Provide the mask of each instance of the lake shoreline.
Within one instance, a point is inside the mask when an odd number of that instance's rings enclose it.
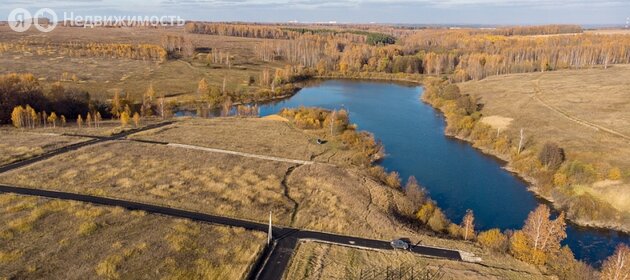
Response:
[[[562,211],[563,206],[558,204],[551,196],[544,195],[537,187],[537,183],[536,179],[520,172],[511,166],[512,162],[508,156],[499,153],[493,150],[477,145],[472,139],[451,134],[444,131],[444,136],[454,139],[465,142],[484,155],[489,156],[501,163],[502,168],[516,177],[527,185],[527,190],[533,194],[537,200],[542,201],[551,206],[553,210],[558,212]],[[568,222],[583,228],[591,228],[595,230],[611,230],[626,235],[630,234],[630,228],[614,223],[572,218],[567,217]],[[320,80],[328,80],[332,79],[365,81],[394,82],[408,84],[424,87],[423,82],[418,80],[404,79],[393,77],[379,77],[375,78],[363,77],[348,77],[332,75],[330,76],[315,76],[311,79]],[[425,101],[421,96],[420,100],[432,108],[436,110],[447,123],[450,121],[445,115],[440,108],[437,108],[430,103]]]

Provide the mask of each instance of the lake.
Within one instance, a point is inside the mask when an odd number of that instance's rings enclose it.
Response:
[[[380,82],[344,80],[328,80],[315,83],[306,87],[289,99],[260,105],[260,116],[274,114],[286,107],[313,106],[331,109],[345,109],[349,111],[351,122],[356,123],[360,129],[373,133],[384,145],[387,156],[380,164],[390,171],[398,171],[403,179],[414,175],[453,222],[459,223],[468,208],[474,210],[476,226],[480,231],[493,228],[508,229],[521,228],[527,216],[541,201],[537,200],[533,193],[527,191],[527,184],[516,176],[502,168],[504,163],[482,153],[467,143],[444,135],[445,121],[442,115],[432,107],[420,101],[422,87],[409,85]],[[578,259],[583,260],[597,267],[607,256],[611,255],[619,242],[630,243],[630,236],[611,230],[598,230],[579,227],[569,224],[567,231],[568,238],[563,242],[570,247]]]

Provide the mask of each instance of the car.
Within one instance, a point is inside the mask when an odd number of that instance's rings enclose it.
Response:
[[[398,239],[391,241],[390,244],[394,249],[409,250],[410,245],[409,244],[409,243],[405,241],[400,239]]]

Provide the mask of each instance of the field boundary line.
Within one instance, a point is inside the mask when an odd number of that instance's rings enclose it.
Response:
[[[539,81],[537,81],[533,98],[537,100],[540,104],[549,109],[561,115],[569,120],[579,124],[583,126],[591,128],[597,131],[603,131],[613,135],[624,139],[630,141],[630,136],[621,133],[611,129],[593,123],[573,116],[568,113],[564,112],[564,111],[549,104],[541,98],[542,91],[540,88]]]
[[[226,154],[239,156],[259,159],[266,160],[281,162],[290,163],[294,164],[307,165],[314,164],[314,161],[310,161],[291,159],[277,157],[271,156],[260,155],[248,153],[227,150],[203,147],[191,145],[173,143],[169,143],[165,146],[204,151],[209,152]]]

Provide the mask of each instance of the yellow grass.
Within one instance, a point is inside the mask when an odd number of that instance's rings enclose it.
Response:
[[[37,220],[32,220],[29,231],[19,231],[4,223],[0,224],[0,232],[10,231],[14,234],[10,238],[0,234],[0,275],[4,277],[24,279],[84,279],[92,274],[107,279],[123,279],[136,278],[140,275],[153,279],[209,279],[239,279],[244,277],[260,251],[265,238],[264,233],[252,232],[154,215],[139,215],[118,208],[97,206],[81,203],[37,198],[35,209],[24,209],[15,213],[0,212],[0,220],[30,219],[37,215]],[[22,200],[31,198],[2,194],[0,199],[11,204],[19,204]],[[171,246],[171,236],[177,236],[186,241],[186,247],[176,250]],[[86,215],[85,212],[95,212],[99,215]]]
[[[7,127],[0,129],[0,165],[7,164],[16,161],[26,159],[65,146],[87,140],[87,138],[53,135],[46,133],[41,133],[31,132],[27,130],[21,130]]]
[[[507,257],[504,259],[486,262],[482,265],[422,257],[409,252],[397,251],[372,251],[312,242],[304,242],[299,244],[297,252],[291,261],[289,269],[284,275],[284,279],[359,279],[363,272],[363,277],[372,277],[369,273],[379,272],[382,278],[388,267],[397,277],[401,267],[407,273],[404,279],[411,279],[410,267],[414,268],[416,280],[421,278],[426,272],[443,274],[442,279],[549,279],[539,273],[535,267],[519,262]]]
[[[626,78],[630,73],[630,65],[615,65],[605,69],[601,68],[580,70],[568,70],[540,73],[520,74],[492,77],[480,81],[468,82],[460,84],[463,93],[471,94],[480,98],[480,102],[484,104],[482,113],[490,118],[497,117],[513,119],[505,132],[516,138],[519,131],[523,127],[526,137],[533,140],[533,145],[541,146],[546,142],[555,142],[565,149],[568,159],[576,159],[586,163],[593,164],[599,173],[599,180],[606,179],[610,170],[615,167],[620,168],[623,181],[610,186],[582,186],[589,193],[612,204],[616,208],[626,213],[630,213],[630,198],[626,195],[630,189],[626,176],[630,170],[630,151],[629,144],[630,128],[627,124],[630,118],[630,81]]]

